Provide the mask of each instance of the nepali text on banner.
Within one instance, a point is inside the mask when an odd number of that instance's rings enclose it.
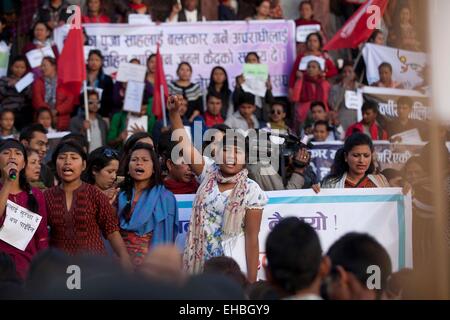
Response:
[[[266,192],[270,200],[264,209],[259,236],[260,259],[258,277],[260,279],[266,279],[261,265],[265,262],[265,243],[269,233],[281,219],[292,216],[297,217],[309,224],[317,231],[322,245],[322,249],[325,253],[331,245],[343,235],[350,232],[360,232],[370,234],[384,246],[390,255],[394,271],[407,267],[412,267],[412,211],[410,194],[403,195],[400,188],[377,188],[373,189],[324,189],[318,195],[311,190],[291,190]],[[180,233],[177,240],[180,250],[184,245],[187,231],[188,231],[193,202],[195,195],[177,195],[179,210],[179,227]],[[246,273],[242,242],[238,240],[232,249],[232,255],[240,265],[242,270]]]
[[[156,52],[157,43],[161,43],[161,51],[167,80],[174,80],[176,76],[176,70],[179,63],[185,61],[190,63],[193,68],[192,81],[201,83],[204,89],[208,84],[212,68],[219,65],[227,69],[230,86],[234,86],[236,76],[242,74],[245,56],[252,51],[259,53],[261,63],[268,65],[274,96],[287,95],[288,78],[295,56],[295,30],[293,21],[260,21],[239,22],[231,22],[167,23],[148,25],[109,24],[83,24],[88,36],[88,45],[99,49],[104,56],[104,65],[106,73],[114,73],[121,62],[128,62],[133,58],[138,58],[143,66],[151,54]],[[67,26],[63,26],[54,30],[55,41],[60,51],[68,31]]]

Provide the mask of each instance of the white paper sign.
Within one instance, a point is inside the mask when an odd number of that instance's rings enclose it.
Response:
[[[245,81],[242,85],[242,89],[247,92],[249,92],[255,95],[260,97],[264,97],[266,93],[267,88],[266,86],[266,82],[268,78],[268,71],[269,73],[268,65],[262,64],[244,64],[243,73]]]
[[[351,90],[347,90],[345,93],[345,105],[347,109],[349,109],[360,110],[363,104],[363,96],[361,92],[356,92]]]
[[[50,139],[58,139],[62,138],[67,135],[71,133],[70,131],[57,131],[53,132],[48,132],[47,134],[47,138]]]
[[[326,70],[325,69],[325,59],[312,55],[307,56],[303,57],[299,65],[299,70],[303,71],[307,70],[308,63],[311,61],[317,61],[319,64],[322,71]]]
[[[48,56],[54,58],[55,58],[54,51],[53,53],[52,47],[48,46],[45,47],[40,49],[35,49],[30,51],[26,53],[26,56],[31,67],[31,68],[35,68],[40,66],[42,61],[44,57]]]
[[[126,92],[125,93],[124,104],[123,109],[130,112],[139,113],[141,112],[141,109],[145,85],[145,82],[138,82],[130,80],[127,84]]]
[[[34,80],[34,76],[32,72],[30,72],[27,74],[20,80],[15,84],[15,87],[18,93],[22,92],[25,88],[29,86]]]
[[[244,83],[242,85],[242,89],[246,92],[248,92],[260,97],[264,97],[266,93],[267,88],[266,86],[266,82],[263,80],[255,78],[246,78]]]
[[[392,136],[391,138],[393,139],[396,138],[401,138],[401,140],[400,142],[404,144],[414,144],[421,143],[422,141],[420,134],[417,128],[409,130],[408,130]]]
[[[148,116],[146,115],[138,117],[138,116],[129,115],[128,120],[127,127],[128,135],[127,140],[132,134],[133,128],[137,127],[140,128],[142,127],[145,131],[148,131]]]
[[[151,17],[150,15],[142,14],[129,14],[128,17],[128,24],[133,25],[144,25],[153,24],[152,21]]]
[[[117,74],[116,80],[122,82],[135,81],[140,82],[144,82],[145,77],[147,69],[146,66],[135,64],[124,62],[122,62],[119,66],[119,68]]]
[[[4,223],[0,230],[0,239],[20,250],[24,251],[33,237],[41,221],[42,217],[11,201],[7,200],[6,209],[6,215]]]
[[[299,42],[306,42],[306,39],[310,33],[320,32],[321,28],[319,24],[314,24],[312,25],[308,25],[298,26],[296,30],[296,41]]]

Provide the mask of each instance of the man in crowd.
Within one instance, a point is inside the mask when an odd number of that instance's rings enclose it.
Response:
[[[256,108],[255,101],[255,97],[253,94],[241,91],[238,101],[238,106],[239,110],[233,113],[225,122],[225,124],[234,129],[240,129],[246,131],[250,129],[259,129],[259,123],[255,115]]]
[[[19,141],[26,147],[36,150],[39,156],[41,162],[41,166],[40,181],[42,181],[46,187],[52,187],[54,184],[54,176],[50,168],[43,162],[46,156],[48,149],[48,145],[47,130],[40,124],[33,124],[23,129],[20,134]]]
[[[352,125],[347,129],[346,134],[346,138],[352,135],[353,133],[358,132],[364,133],[370,136],[372,140],[387,140],[388,136],[386,132],[377,122],[377,118],[379,114],[378,106],[376,102],[370,101],[366,101],[362,107],[363,120]]]
[[[225,121],[222,117],[221,113],[222,107],[222,101],[219,95],[214,93],[208,93],[207,98],[207,109],[203,116],[205,123],[207,128],[213,127],[215,125],[221,124]]]

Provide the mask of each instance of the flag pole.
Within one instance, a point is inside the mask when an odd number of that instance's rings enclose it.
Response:
[[[166,107],[166,103],[165,98],[164,87],[162,83],[160,86],[161,101],[161,105],[163,118],[163,126],[166,127],[167,127],[167,122]]]
[[[84,97],[85,113],[85,119],[89,121],[89,114],[88,103],[87,86],[87,81],[85,80],[84,79],[83,84]],[[86,131],[87,135],[87,139],[90,144],[91,141],[91,134],[90,129],[87,129]]]

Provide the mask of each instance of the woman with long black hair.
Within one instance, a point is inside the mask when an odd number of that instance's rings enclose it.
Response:
[[[40,190],[31,187],[26,178],[25,169],[28,161],[27,154],[23,145],[14,139],[8,139],[0,142],[0,166],[1,170],[0,185],[0,228],[4,224],[6,217],[6,208],[8,200],[13,202],[25,208],[42,217],[38,227],[29,243],[24,251],[23,251],[0,239],[0,252],[4,252],[11,256],[15,263],[17,272],[22,279],[25,278],[29,265],[34,256],[40,251],[48,247],[47,212],[44,197]]]
[[[233,113],[234,109],[232,101],[232,93],[229,87],[228,75],[225,69],[221,66],[217,66],[212,69],[208,89],[208,94],[213,94],[220,96],[222,103],[221,114],[224,120],[228,117],[228,115]]]

